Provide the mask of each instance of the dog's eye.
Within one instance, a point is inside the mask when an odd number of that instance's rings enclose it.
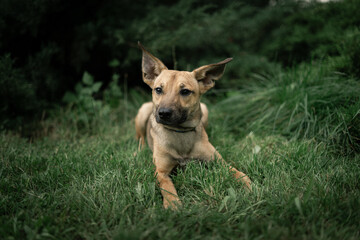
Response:
[[[181,90],[180,91],[180,95],[185,96],[187,96],[191,94],[193,92],[187,89],[183,89]]]
[[[161,94],[162,92],[162,88],[158,87],[156,89],[155,87],[155,91],[157,94]]]

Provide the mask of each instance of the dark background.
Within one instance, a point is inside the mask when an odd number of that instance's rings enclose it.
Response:
[[[236,89],[253,80],[252,74],[270,74],[280,68],[290,68],[302,62],[309,62],[334,57],[346,56],[347,61],[335,66],[336,70],[355,77],[360,77],[360,36],[358,28],[360,24],[360,1],[340,1],[324,3],[297,1],[255,0],[227,1],[219,0],[195,1],[191,0],[169,1],[140,1],[96,0],[78,1],[44,0],[0,0],[0,129],[16,129],[28,122],[37,121],[43,116],[45,111],[64,104],[63,97],[65,93],[73,91],[77,83],[81,81],[84,72],[88,72],[97,82],[102,82],[101,90],[97,92],[97,97],[101,98],[102,90],[108,87],[115,74],[118,79],[117,84],[132,89],[146,88],[141,79],[141,52],[137,47],[137,41],[141,41],[153,54],[161,59],[168,67],[183,70],[191,70],[199,66],[223,60],[228,57],[235,57],[231,67],[227,70],[225,79],[219,82],[217,89]]]

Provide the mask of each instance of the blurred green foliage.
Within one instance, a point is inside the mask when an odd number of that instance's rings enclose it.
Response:
[[[100,100],[94,99],[93,95],[98,94],[102,84],[101,82],[94,82],[93,77],[89,73],[85,72],[82,78],[82,82],[77,84],[75,87],[75,93],[70,92],[66,92],[62,100],[67,104],[70,111],[67,112],[66,117],[71,121],[75,121],[79,128],[86,127],[87,129],[91,125],[96,121],[97,117],[108,114],[111,109]]]
[[[20,69],[14,67],[14,61],[9,55],[5,55],[0,57],[0,81],[1,85],[0,90],[0,100],[1,104],[0,111],[0,129],[5,125],[11,127],[20,126],[24,117],[29,117],[33,111],[37,108],[39,103],[36,100],[34,89],[31,83],[27,82],[23,73]],[[23,118],[19,117],[20,114]]]
[[[121,95],[119,86],[128,85],[130,89],[138,86],[147,87],[142,83],[140,69],[141,53],[135,44],[139,40],[169,67],[184,70],[191,70],[199,66],[219,61],[227,57],[235,57],[224,77],[218,84],[218,88],[239,89],[250,82],[257,81],[253,74],[268,75],[279,71],[282,66],[288,67],[306,61],[328,58],[335,70],[359,78],[359,34],[360,18],[357,12],[360,7],[360,2],[353,0],[324,3],[299,1],[265,0],[220,1],[216,0],[141,1],[90,0],[83,2],[72,2],[57,0],[48,1],[40,0],[29,1],[23,0],[0,0],[0,81],[1,87],[0,128],[17,128],[32,119],[36,121],[42,116],[43,110],[60,103],[65,93],[75,90],[78,96],[86,96],[78,93],[80,83],[84,90],[92,86],[85,83],[82,75],[86,72],[102,81],[102,88],[92,94],[95,100]],[[110,93],[102,91],[111,87]],[[111,79],[117,75],[116,83]],[[83,105],[78,99],[76,105]],[[116,100],[111,105],[117,105]]]

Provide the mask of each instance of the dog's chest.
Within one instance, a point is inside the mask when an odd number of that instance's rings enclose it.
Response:
[[[201,130],[199,125],[194,131],[191,131],[182,133],[169,130],[162,127],[156,124],[154,117],[151,120],[151,128],[150,134],[154,140],[154,146],[162,151],[168,154],[181,165],[184,165],[191,158],[191,154],[197,142],[201,140]]]
[[[175,153],[176,151],[176,158],[180,157],[181,158],[187,158],[190,153],[193,149],[196,141],[196,134],[193,132],[182,133],[168,132],[170,133],[166,133],[166,135],[163,139],[163,145],[165,145],[166,149],[170,150],[170,149],[174,150]]]

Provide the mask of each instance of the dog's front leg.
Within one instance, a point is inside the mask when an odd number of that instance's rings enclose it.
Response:
[[[163,205],[165,209],[169,208],[169,207],[175,210],[179,205],[180,207],[181,203],[176,190],[172,181],[169,175],[174,167],[177,166],[177,162],[171,159],[170,157],[166,156],[159,156],[158,154],[156,157],[154,153],[154,163],[156,167],[156,171],[155,173],[157,180],[159,186],[163,197]]]

